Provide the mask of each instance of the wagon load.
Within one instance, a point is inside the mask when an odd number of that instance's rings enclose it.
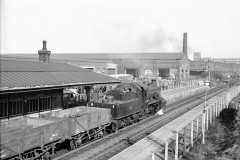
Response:
[[[98,136],[101,130],[106,126],[110,124],[110,109],[97,108],[87,107],[77,107],[72,109],[54,111],[47,113],[40,113],[38,117],[26,117],[22,119],[15,120],[11,120],[4,122],[0,122],[4,126],[0,128],[1,148],[1,159],[5,159],[11,157],[22,157],[20,159],[32,158],[33,159],[45,155],[45,153],[54,154],[56,146],[66,141],[70,142],[70,147],[74,147],[76,140],[82,142],[82,138],[90,138],[94,136]]]
[[[111,110],[102,108],[91,107],[79,106],[81,107],[77,107],[64,110],[60,110],[51,112],[49,117],[54,118],[63,118],[68,120],[69,126],[69,130],[71,135],[75,135],[79,133],[85,132],[86,131],[88,135],[90,130],[97,128],[100,129],[104,126],[109,125],[111,122],[110,117],[111,119]]]
[[[11,126],[9,127],[5,126],[5,127],[0,129],[1,147],[1,159],[10,157],[15,155],[19,155],[27,151],[35,148],[38,147],[42,148],[40,152],[44,152],[44,146],[59,139],[62,139],[63,136],[68,134],[68,131],[63,128],[68,124],[65,123],[64,125],[64,121],[48,120],[37,118],[29,118],[29,117],[24,119],[25,123],[21,126]]]

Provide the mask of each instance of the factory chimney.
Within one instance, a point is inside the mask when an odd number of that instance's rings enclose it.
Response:
[[[184,33],[183,36],[183,53],[187,55],[187,33]]]
[[[46,43],[47,45],[47,41],[45,40],[43,40],[43,46],[42,50],[38,50],[39,58],[39,62],[50,63],[50,57],[51,51],[47,50]]]

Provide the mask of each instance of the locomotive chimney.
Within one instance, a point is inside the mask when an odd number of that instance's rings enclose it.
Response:
[[[187,33],[184,33],[183,36],[183,52],[186,56],[187,54]]]
[[[152,79],[152,84],[157,85],[157,83],[156,79]]]
[[[47,41],[45,40],[43,40],[43,46],[42,50],[38,50],[39,58],[39,62],[50,63],[50,57],[51,51],[47,50],[47,45],[46,47]]]

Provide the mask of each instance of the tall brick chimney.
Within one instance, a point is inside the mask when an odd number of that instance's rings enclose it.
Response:
[[[50,57],[51,51],[47,50],[46,43],[48,42],[45,40],[43,40],[43,46],[42,50],[38,50],[39,58],[39,62],[50,63]]]
[[[183,33],[183,53],[187,55],[188,54],[187,51],[187,33]]]

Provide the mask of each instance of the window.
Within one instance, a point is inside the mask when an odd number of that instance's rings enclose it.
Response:
[[[8,116],[8,102],[6,101],[1,101],[0,104],[0,118],[4,118]]]
[[[59,95],[55,94],[57,95],[52,95],[52,109],[61,108],[62,104],[61,106],[61,95]]]
[[[9,115],[12,116],[19,115],[23,114],[23,105],[22,100],[11,100],[10,102],[9,111]]]
[[[26,104],[27,109],[27,113],[39,112],[38,111],[38,98],[34,98],[36,99],[28,99],[27,102],[27,106]]]
[[[39,100],[39,105],[40,111],[47,110],[51,109],[50,108],[50,97],[41,97]]]

